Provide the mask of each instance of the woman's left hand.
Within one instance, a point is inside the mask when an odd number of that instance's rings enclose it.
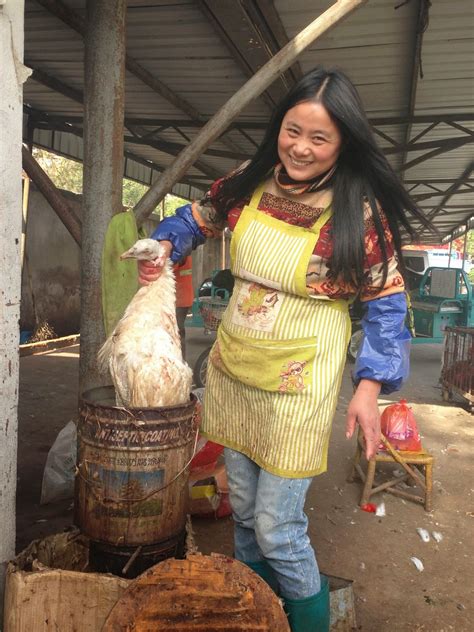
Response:
[[[350,402],[347,415],[346,426],[346,438],[352,438],[357,422],[361,428],[364,435],[366,447],[366,457],[368,460],[375,456],[380,442],[380,414],[377,400],[381,387],[380,383],[363,379],[360,382]]]

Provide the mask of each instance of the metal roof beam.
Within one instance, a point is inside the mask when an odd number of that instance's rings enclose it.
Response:
[[[433,208],[427,216],[427,219],[430,220],[436,216],[439,212],[445,208],[447,203],[454,193],[456,191],[466,182],[471,174],[474,170],[474,160],[471,160],[466,167],[463,172],[458,178],[448,189],[442,199],[440,203]],[[426,229],[422,229],[418,234],[419,237],[424,233]]]
[[[126,69],[133,74],[152,89],[159,94],[178,109],[187,114],[192,118],[196,120],[200,120],[200,114],[186,101],[180,97],[171,90],[162,82],[151,74],[132,57],[127,54],[125,60]],[[60,0],[35,0],[49,12],[78,33],[84,38],[86,31],[86,23],[84,18],[75,11],[71,9]]]
[[[199,0],[199,6],[234,59],[246,76],[250,77],[288,43],[288,37],[272,0],[242,0],[224,3],[220,0]],[[291,68],[284,72],[280,76],[260,97],[270,109],[286,94],[288,90],[303,74],[297,61]]]
[[[186,149],[186,145],[184,145],[177,143],[149,138],[144,138],[133,136],[127,136],[123,139],[128,143],[146,145],[172,155],[176,155]],[[247,153],[240,153],[208,148],[202,152],[202,155],[207,155],[215,157],[220,157],[235,160],[247,160],[249,157]]]
[[[447,191],[440,191],[436,192],[433,192],[421,194],[417,194],[411,195],[412,199],[419,202],[428,199],[435,197],[439,197],[445,194]],[[474,188],[468,188],[466,189],[460,189],[454,192],[452,195],[458,195],[463,194],[470,193],[474,192]]]
[[[274,5],[274,0],[254,0],[252,3],[256,5],[272,36],[275,40],[278,46],[277,50],[281,49],[287,44],[289,40],[285,29],[278,13]],[[292,75],[293,81],[298,81],[303,75],[301,67],[297,60],[288,70],[287,72]]]
[[[460,113],[450,112],[452,113],[439,114],[411,115],[384,117],[368,117],[372,125],[391,125],[412,123],[413,124],[418,124],[438,122],[461,121],[470,121],[474,120],[474,112],[458,112]]]
[[[418,6],[415,30],[415,36],[413,50],[413,55],[411,72],[407,108],[407,114],[409,118],[413,117],[416,105],[416,96],[418,80],[420,73],[422,77],[421,62],[421,53],[423,34],[428,25],[430,0],[418,0]],[[412,127],[412,123],[408,122],[406,126],[404,140],[402,145],[406,148],[410,141]],[[400,165],[404,166],[407,159],[407,149],[404,148]]]
[[[474,135],[474,130],[472,130],[464,126],[459,124],[454,121],[448,121],[447,124],[448,125],[465,133],[470,135]]]
[[[406,124],[407,122],[418,123],[424,123],[443,122],[448,123],[452,121],[474,121],[474,113],[460,113],[458,114],[432,115],[417,115],[410,118],[406,117],[369,117],[369,122],[374,126]],[[201,128],[210,121],[207,120],[197,121],[182,119],[171,119],[152,117],[128,117],[129,122],[137,125],[154,126],[158,126],[162,125],[195,128]],[[241,120],[229,123],[228,129],[237,129],[264,130],[268,124],[268,120],[262,121],[250,121]],[[82,117],[75,115],[68,116],[60,115],[74,123],[82,122]]]
[[[34,67],[32,78],[53,90],[83,105],[83,94],[81,91],[71,87],[55,77],[41,70],[33,64],[29,67]],[[201,160],[197,160],[193,165],[213,180],[219,177],[223,174]],[[165,152],[175,156],[178,155],[179,151],[170,147],[169,150],[161,149]],[[125,118],[125,126],[129,129],[130,122],[127,116]],[[54,120],[52,116],[49,120]],[[69,117],[65,117],[65,121]]]
[[[55,77],[37,67],[35,63],[25,59],[25,64],[33,70],[31,77],[34,81],[38,82],[54,91],[59,93],[82,105],[84,100],[84,95],[81,90],[71,87]]]
[[[424,179],[407,179],[405,182],[407,185],[412,184],[427,186],[433,185],[446,184],[452,184],[457,178],[426,178]],[[469,187],[471,182],[474,184],[474,180],[467,179],[465,183],[469,183]]]
[[[26,105],[25,104],[24,110],[28,117],[33,117],[37,121],[44,121],[46,125],[43,127],[44,123],[40,123],[35,126],[39,129],[53,129],[67,133],[73,134],[82,138],[83,133],[82,129],[60,121],[54,122],[55,115],[50,115]],[[132,160],[150,169],[159,173],[163,172],[167,168],[157,164],[153,161],[142,157],[128,150],[124,152],[124,157]],[[180,180],[185,184],[206,190],[208,187],[209,177],[198,175],[187,175]],[[34,143],[37,147],[42,147],[47,150],[72,160],[80,162],[76,157],[66,153],[38,143]],[[124,169],[124,178],[129,178]],[[50,124],[46,121],[51,120]],[[205,181],[203,183],[198,181]]]
[[[402,152],[406,153],[414,151],[421,151],[425,149],[438,148],[447,148],[447,150],[470,143],[474,142],[474,136],[465,136],[461,137],[456,137],[422,142],[413,144],[409,143],[408,145],[400,145],[397,147],[381,148],[385,155],[390,155]]]
[[[431,158],[436,156],[458,148],[462,146],[473,142],[473,138],[465,137],[467,138],[451,139],[449,146],[448,144],[444,145],[415,159],[410,162],[403,165],[400,170],[405,171]]]
[[[153,75],[130,55],[126,53],[125,58],[125,66],[127,70],[151,89],[192,119],[197,122],[202,121],[202,117],[198,111],[188,102],[173,91],[163,82]],[[66,6],[62,0],[35,0],[49,12],[78,33],[84,38],[86,30],[86,26],[84,18],[75,11]],[[236,150],[236,145],[229,139],[222,139],[222,142],[228,145],[229,149]]]
[[[437,126],[439,125],[439,122],[433,122],[413,138],[412,137],[408,144],[413,144],[431,131]]]
[[[394,140],[394,139],[384,132],[383,132],[376,127],[372,127],[374,133],[382,138],[394,146],[398,148],[400,146],[398,142]]]
[[[259,33],[249,19],[248,15],[243,6],[242,2],[230,2],[224,3],[220,0],[198,0],[198,5],[220,39],[226,47],[235,62],[247,78],[253,76],[258,68],[268,61],[272,56],[267,47],[262,41]],[[271,86],[258,97],[264,102],[270,112],[285,92],[286,86],[280,82]]]

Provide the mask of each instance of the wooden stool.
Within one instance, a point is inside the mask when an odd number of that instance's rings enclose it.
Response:
[[[432,472],[434,457],[426,452],[407,452],[395,450],[388,440],[381,434],[381,440],[387,451],[379,451],[373,458],[368,461],[367,473],[364,473],[360,464],[361,457],[365,450],[365,446],[362,432],[359,428],[356,452],[354,456],[351,473],[347,480],[353,483],[356,472],[364,483],[360,504],[361,506],[367,503],[372,495],[380,491],[384,491],[403,498],[423,504],[427,512],[432,510]],[[380,462],[397,462],[406,472],[403,476],[395,477],[383,483],[374,486],[374,482],[376,466]],[[423,490],[424,496],[421,496],[397,489],[395,486],[401,482],[405,482],[411,479]],[[424,467],[424,473],[418,469]]]

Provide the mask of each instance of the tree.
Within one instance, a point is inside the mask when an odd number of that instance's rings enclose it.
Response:
[[[33,156],[58,188],[70,191],[77,194],[81,194],[83,186],[83,164],[50,152],[44,149],[33,147]]]
[[[134,207],[147,191],[149,188],[148,186],[126,178],[124,178],[123,183],[123,191],[122,200],[124,205],[130,208]]]
[[[33,147],[33,156],[58,188],[70,191],[77,194],[82,194],[83,186],[83,168],[82,163],[73,160],[53,153],[41,148]],[[123,182],[123,191],[122,200],[125,207],[133,208],[148,190],[149,186],[124,177]],[[170,194],[166,196],[164,206],[164,217],[173,215],[176,209],[184,204],[188,203],[188,200]],[[162,208],[162,203],[153,212],[159,215]]]

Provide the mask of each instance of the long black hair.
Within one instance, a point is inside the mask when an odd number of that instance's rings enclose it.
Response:
[[[318,67],[305,75],[289,92],[276,109],[267,128],[264,138],[250,162],[242,169],[222,181],[214,200],[217,214],[225,220],[229,211],[239,201],[250,195],[260,182],[270,175],[274,167],[279,162],[277,142],[283,119],[288,110],[300,102],[315,101],[323,105],[341,133],[342,144],[336,170],[330,182],[333,189],[332,219],[333,254],[329,263],[332,277],[360,286],[364,277],[364,202],[368,201],[372,210],[373,219],[384,261],[382,285],[384,285],[388,271],[386,241],[381,217],[377,206],[376,199],[386,216],[393,238],[401,270],[404,271],[401,253],[401,225],[413,237],[413,231],[404,211],[408,211],[425,225],[430,226],[424,215],[406,191],[401,182],[376,143],[359,95],[353,84],[343,72]]]

